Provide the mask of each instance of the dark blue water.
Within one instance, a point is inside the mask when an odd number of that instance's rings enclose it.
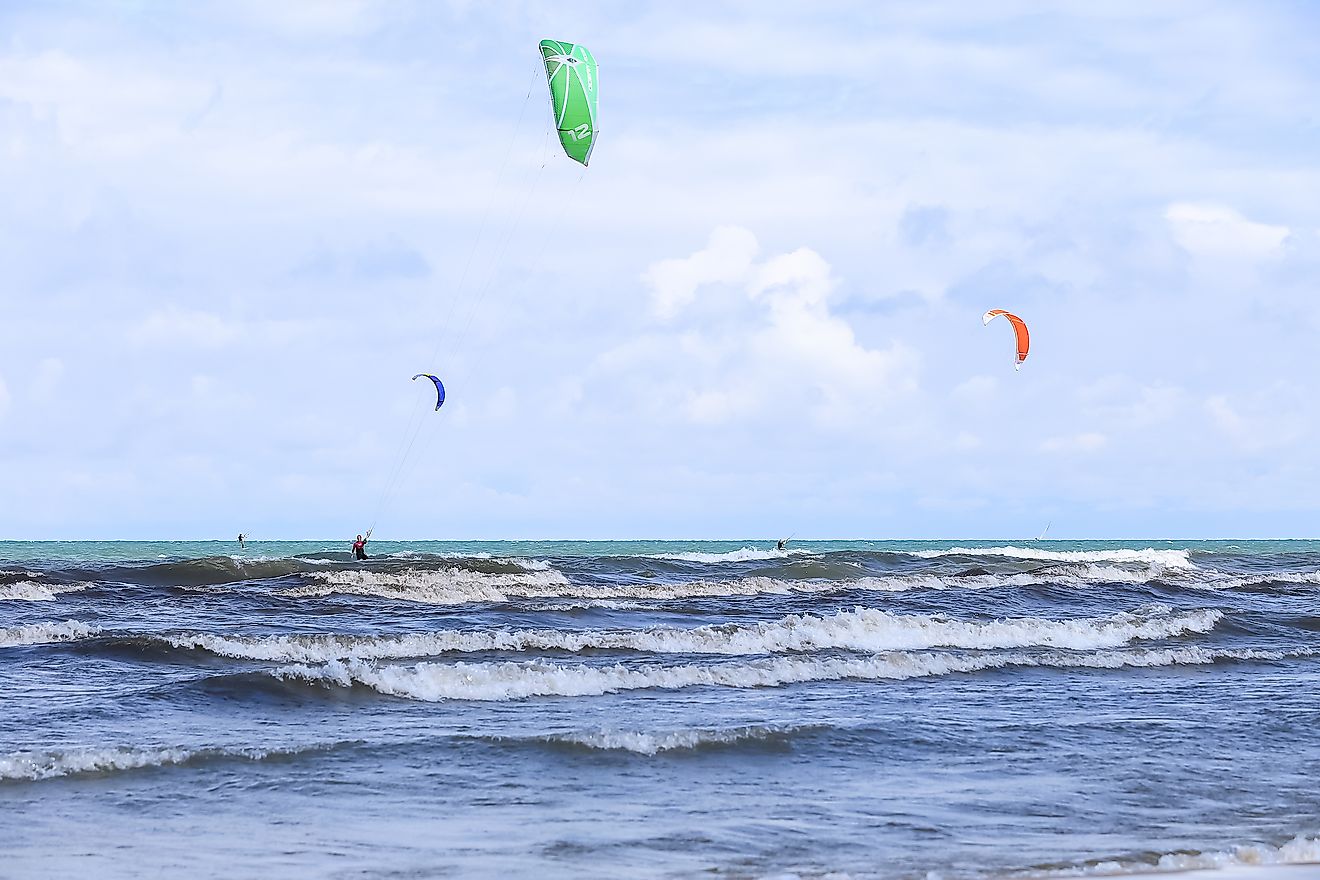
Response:
[[[376,544],[374,560],[352,563],[342,545],[161,543],[0,543],[0,876],[195,877],[796,877],[969,878],[1304,861],[1320,859],[1320,661],[1320,543],[793,543],[785,554],[760,543]]]

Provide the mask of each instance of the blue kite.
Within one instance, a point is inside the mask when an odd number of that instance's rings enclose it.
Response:
[[[436,375],[424,374],[417,374],[412,377],[413,380],[424,377],[429,379],[434,383],[437,393],[437,400],[435,410],[439,411],[445,400],[445,389],[440,379]]]

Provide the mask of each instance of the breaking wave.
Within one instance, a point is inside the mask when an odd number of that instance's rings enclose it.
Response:
[[[522,599],[567,600],[597,604],[624,601],[652,601],[847,592],[851,591],[900,592],[919,590],[975,590],[1014,587],[1057,586],[1084,588],[1108,584],[1143,584],[1168,576],[1160,566],[1137,570],[1110,565],[1085,563],[1060,565],[1047,571],[1011,573],[945,574],[918,573],[860,577],[855,579],[789,579],[764,576],[743,577],[730,580],[701,580],[673,583],[625,583],[595,584],[573,583],[553,567],[514,574],[490,574],[463,568],[390,572],[350,571],[318,572],[312,575],[316,583],[280,590],[277,595],[299,598],[311,598],[339,594],[368,596],[426,604],[504,603]],[[1183,586],[1200,587],[1199,582]]]
[[[6,583],[0,583],[0,601],[54,601],[59,594],[82,591],[92,585],[88,583],[64,584],[43,583],[27,580]]]
[[[1263,844],[1246,844],[1220,851],[1196,852],[1178,852],[1156,855],[1143,859],[1098,861],[1078,867],[1043,871],[1024,872],[1025,876],[1042,877],[1095,877],[1217,869],[1245,866],[1267,866],[1320,863],[1320,838],[1300,835],[1278,846]]]
[[[1067,620],[1020,618],[980,622],[957,620],[941,615],[900,615],[876,609],[858,608],[832,615],[794,614],[777,621],[749,625],[725,624],[692,628],[656,627],[640,630],[522,630],[448,631],[390,636],[364,636],[335,634],[244,637],[194,633],[164,637],[174,647],[205,650],[218,655],[244,659],[309,663],[350,659],[369,660],[494,651],[557,651],[625,650],[665,654],[751,655],[838,649],[869,652],[939,648],[986,649],[1040,647],[1082,650],[1119,647],[1136,640],[1160,639],[1211,631],[1224,615],[1216,609],[1174,614],[1168,606],[1153,605],[1104,617]]]
[[[898,652],[861,659],[810,658],[777,658],[741,663],[704,666],[630,667],[619,664],[602,667],[560,665],[542,662],[466,663],[441,664],[425,662],[410,666],[377,666],[361,660],[331,661],[318,666],[294,665],[271,670],[268,674],[278,679],[349,688],[360,685],[386,695],[431,702],[447,700],[504,701],[540,696],[593,696],[639,689],[680,689],[690,687],[764,688],[800,683],[845,680],[900,680],[1014,667],[1114,669],[1212,664],[1227,661],[1261,661],[1311,655],[1312,651],[1212,650],[1187,646],[1183,648],[1099,652],[1082,654],[1060,652],[975,655]]]
[[[81,774],[100,773],[187,764],[220,759],[235,759],[259,761],[274,757],[289,757],[307,752],[324,751],[331,747],[291,750],[244,748],[214,748],[208,749],[115,747],[111,748],[80,748],[61,751],[17,752],[0,756],[0,780],[41,780]]]
[[[746,725],[727,729],[691,729],[654,733],[641,731],[607,730],[537,737],[536,741],[576,746],[592,750],[611,751],[622,751],[651,756],[665,752],[692,751],[746,745],[785,745],[796,735],[813,733],[825,728],[818,726],[767,725]]]
[[[90,637],[99,633],[101,629],[73,620],[59,622],[45,622],[0,629],[0,647],[11,647],[73,641]]]
[[[1121,549],[1078,551],[1058,551],[1010,546],[984,548],[969,548],[957,547],[945,550],[930,550],[914,551],[912,555],[922,558],[934,558],[950,556],[977,556],[1000,557],[1029,560],[1093,563],[1133,563],[1160,566],[1173,569],[1194,569],[1198,567],[1191,561],[1190,551],[1182,549],[1170,549],[1164,550],[1149,548],[1134,550]]]
[[[1233,576],[1221,577],[1208,581],[1203,585],[1209,588],[1232,590],[1251,590],[1263,587],[1300,587],[1320,585],[1320,570],[1310,572],[1276,572],[1265,574],[1246,576]]]
[[[646,558],[675,561],[702,563],[742,562],[782,559],[798,555],[813,555],[809,551],[797,548],[784,550],[744,547],[738,550],[723,552],[687,552],[650,554]]]
[[[395,572],[384,572],[349,570],[311,573],[317,583],[281,590],[278,595],[294,597],[317,597],[335,594],[353,594],[432,604],[459,604],[471,602],[504,602],[511,596],[558,597],[569,583],[561,573],[544,563],[542,567],[515,565],[512,573],[490,573],[463,567],[451,567],[433,570],[413,569]]]

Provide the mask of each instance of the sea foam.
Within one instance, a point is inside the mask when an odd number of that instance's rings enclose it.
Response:
[[[591,696],[641,689],[679,689],[695,687],[762,688],[799,683],[847,680],[899,680],[1016,667],[1115,669],[1210,664],[1227,661],[1256,661],[1308,655],[1309,651],[1212,650],[1198,647],[1093,652],[1001,653],[975,655],[899,652],[867,658],[774,658],[742,663],[666,666],[570,666],[542,662],[464,663],[445,664],[425,662],[410,666],[377,666],[362,660],[332,661],[316,666],[298,664],[269,671],[274,678],[349,688],[359,684],[387,695],[430,702],[446,700],[506,701],[539,696]]]
[[[758,576],[721,580],[706,579],[676,583],[600,584],[572,583],[553,567],[516,574],[494,574],[457,569],[380,572],[337,571],[311,573],[316,583],[283,590],[277,595],[305,598],[342,594],[357,595],[428,604],[502,603],[525,599],[561,599],[596,605],[622,601],[661,601],[767,595],[824,594],[852,591],[899,592],[926,590],[973,590],[1051,585],[1082,589],[1096,585],[1145,583],[1166,575],[1166,568],[1154,564],[1138,571],[1111,564],[1069,563],[1041,572],[995,573],[968,575],[942,575],[921,573],[866,576],[850,580],[792,579]]]
[[[299,754],[305,751],[323,751],[330,747],[318,746],[309,749],[293,750],[245,748],[213,748],[205,749],[120,747],[16,752],[0,756],[0,780],[41,780],[88,773],[100,773],[185,764],[201,760],[232,759],[259,761],[272,757]]]
[[[511,596],[557,596],[568,581],[562,574],[548,565],[520,565],[519,573],[486,573],[459,567],[436,569],[415,569],[398,572],[346,571],[312,572],[311,577],[319,582],[280,591],[280,595],[296,597],[316,597],[334,594],[353,594],[432,604],[458,604],[472,602],[504,602]]]
[[[28,580],[21,580],[7,583],[0,583],[0,601],[55,601],[60,594],[82,591],[92,585],[88,583],[62,584],[44,583]]]
[[[739,562],[768,560],[789,558],[790,556],[811,555],[810,551],[796,548],[783,550],[748,547],[744,547],[737,550],[722,552],[686,552],[649,554],[646,558],[665,560],[715,564],[729,562]]]
[[[1042,877],[1092,877],[1121,876],[1233,868],[1320,863],[1320,838],[1300,835],[1278,846],[1257,843],[1238,845],[1225,850],[1197,852],[1176,852],[1159,855],[1153,859],[1115,860],[1100,861],[1072,868],[1024,872],[1019,876]]]
[[[772,622],[745,625],[724,624],[690,628],[658,627],[636,630],[517,630],[447,631],[389,636],[363,636],[346,634],[243,636],[185,633],[165,637],[169,644],[242,659],[313,663],[332,660],[419,657],[449,653],[620,650],[667,654],[751,655],[840,649],[865,652],[943,648],[983,649],[1041,647],[1083,650],[1122,646],[1136,640],[1160,639],[1211,631],[1224,615],[1218,609],[1175,613],[1166,605],[1152,605],[1104,617],[1061,620],[1014,618],[989,621],[964,621],[941,615],[903,615],[861,607],[831,615],[794,614]]]
[[[45,622],[0,629],[0,647],[11,647],[71,641],[90,637],[100,632],[99,628],[71,620],[60,622]]]
[[[602,751],[624,751],[651,756],[666,752],[693,751],[705,748],[774,742],[789,739],[795,734],[820,730],[818,726],[766,725],[746,725],[727,729],[687,729],[659,732],[616,730],[604,730],[538,737],[537,741],[569,744]]]
[[[1069,562],[1132,563],[1161,566],[1174,569],[1191,569],[1196,568],[1190,557],[1190,551],[1183,549],[1158,549],[1148,548],[1136,550],[1123,549],[1076,551],[1054,551],[1031,547],[1003,546],[999,547],[979,548],[956,547],[945,550],[932,550],[914,551],[911,555],[923,558],[934,558],[948,556],[979,556],[1048,561]]]

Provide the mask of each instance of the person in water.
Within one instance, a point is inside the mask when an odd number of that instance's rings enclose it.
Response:
[[[242,533],[240,533],[237,538],[241,549],[245,549],[245,538],[246,536]]]
[[[365,560],[368,558],[365,552],[365,546],[367,541],[360,533],[351,547],[355,559],[360,560]]]
[[[787,544],[788,539],[778,539],[776,544],[776,548],[779,552],[785,550],[786,542]]]

